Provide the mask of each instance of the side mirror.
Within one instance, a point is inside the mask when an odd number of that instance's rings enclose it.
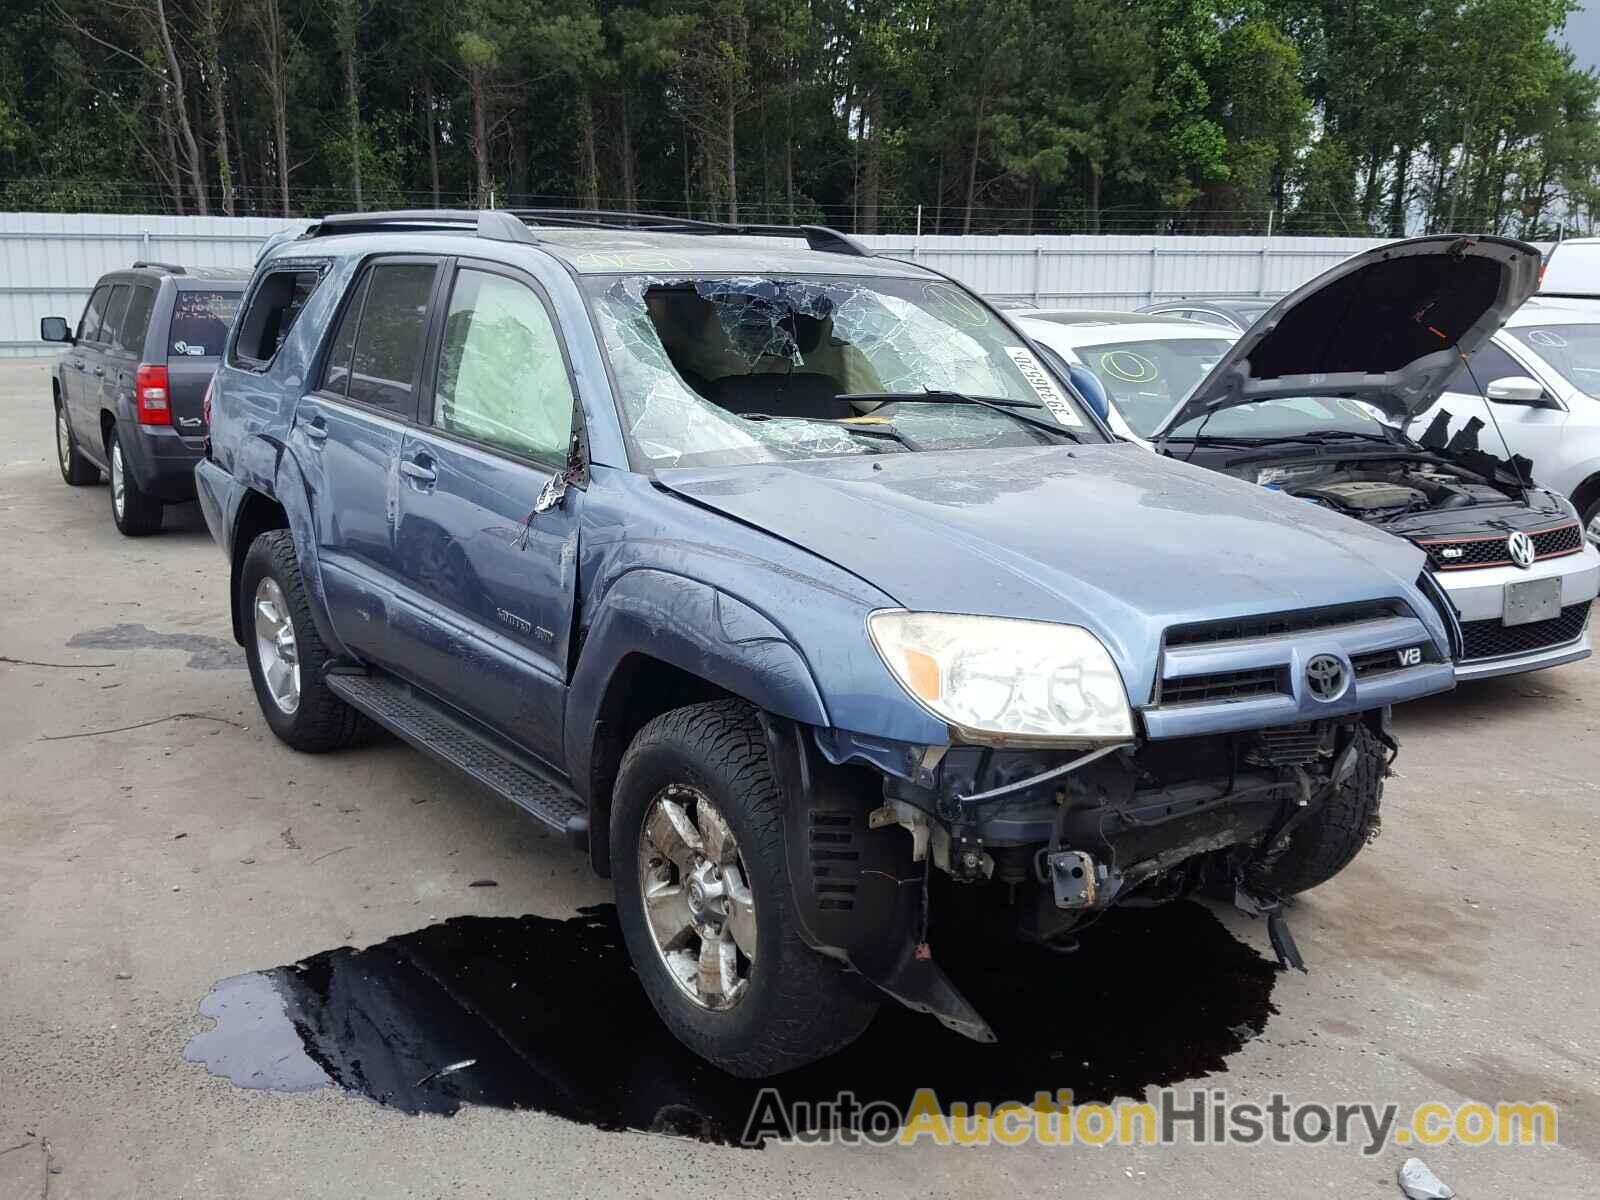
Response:
[[[69,343],[73,341],[67,319],[57,316],[51,316],[40,319],[40,339],[46,342],[61,343]]]
[[[1544,387],[1538,381],[1526,376],[1507,376],[1490,382],[1484,392],[1490,400],[1504,403],[1537,407],[1547,407],[1547,399]]]

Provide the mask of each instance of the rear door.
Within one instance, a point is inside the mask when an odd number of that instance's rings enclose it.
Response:
[[[164,355],[152,361],[167,364],[173,425],[182,436],[199,438],[204,435],[203,404],[205,392],[220,360],[226,338],[239,309],[243,291],[236,287],[221,288],[198,281],[192,284],[181,282],[175,293],[162,348]]]
[[[366,263],[345,298],[314,387],[299,403],[288,443],[311,489],[321,575],[335,632],[346,645],[372,662],[399,670],[388,627],[398,583],[394,553],[399,460],[404,430],[415,417],[417,380],[421,368],[429,308],[440,266],[437,258],[382,257]]]
[[[581,490],[569,487],[562,500],[535,513],[543,490],[566,471],[575,417],[575,391],[566,351],[545,295],[532,278],[500,265],[462,260],[455,270],[437,332],[436,365],[422,399],[418,425],[407,431],[400,457],[398,561],[407,586],[392,621],[404,668],[422,685],[553,764],[559,764],[563,701],[576,588]]]
[[[92,351],[87,380],[96,391],[95,409],[115,414],[131,412],[136,378],[137,358],[128,354],[120,345],[120,335],[127,322],[135,287],[129,282],[116,282],[113,287],[96,343]]]

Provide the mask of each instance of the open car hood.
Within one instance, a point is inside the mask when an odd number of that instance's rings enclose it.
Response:
[[[1537,288],[1541,257],[1535,246],[1508,238],[1440,235],[1399,241],[1356,254],[1278,301],[1242,336],[1192,392],[1155,430],[1155,438],[1211,411],[1275,397],[1338,394],[1367,401],[1399,424],[1434,404],[1461,358],[1487,341]]]

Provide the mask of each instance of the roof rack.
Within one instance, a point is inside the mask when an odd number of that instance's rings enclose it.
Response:
[[[540,227],[609,230],[629,229],[711,236],[753,236],[803,239],[812,250],[864,257],[874,254],[868,246],[839,231],[819,225],[744,224],[706,221],[653,214],[614,211],[535,208],[473,210],[417,209],[327,215],[305,232],[306,239],[337,234],[410,231],[461,231],[496,240],[529,243],[539,240],[528,226]]]
[[[180,265],[149,260],[137,260],[132,265],[132,269],[154,269],[161,270],[174,275],[183,275],[187,272],[184,267]]]
[[[583,210],[540,208],[517,208],[504,210],[532,224],[573,228],[632,229],[713,236],[749,236],[794,238],[805,240],[810,248],[817,251],[865,257],[873,254],[871,248],[842,232],[820,225],[750,224],[708,221],[663,215],[610,210]]]
[[[325,216],[302,235],[307,238],[351,233],[451,231],[474,232],[477,236],[496,240],[529,243],[536,241],[524,222],[508,212],[500,210],[469,210],[417,209],[335,214]]]

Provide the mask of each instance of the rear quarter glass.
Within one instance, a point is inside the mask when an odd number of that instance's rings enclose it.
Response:
[[[236,291],[181,290],[176,293],[168,337],[168,355],[183,357],[215,357],[221,354],[230,327],[240,307],[241,293]]]

